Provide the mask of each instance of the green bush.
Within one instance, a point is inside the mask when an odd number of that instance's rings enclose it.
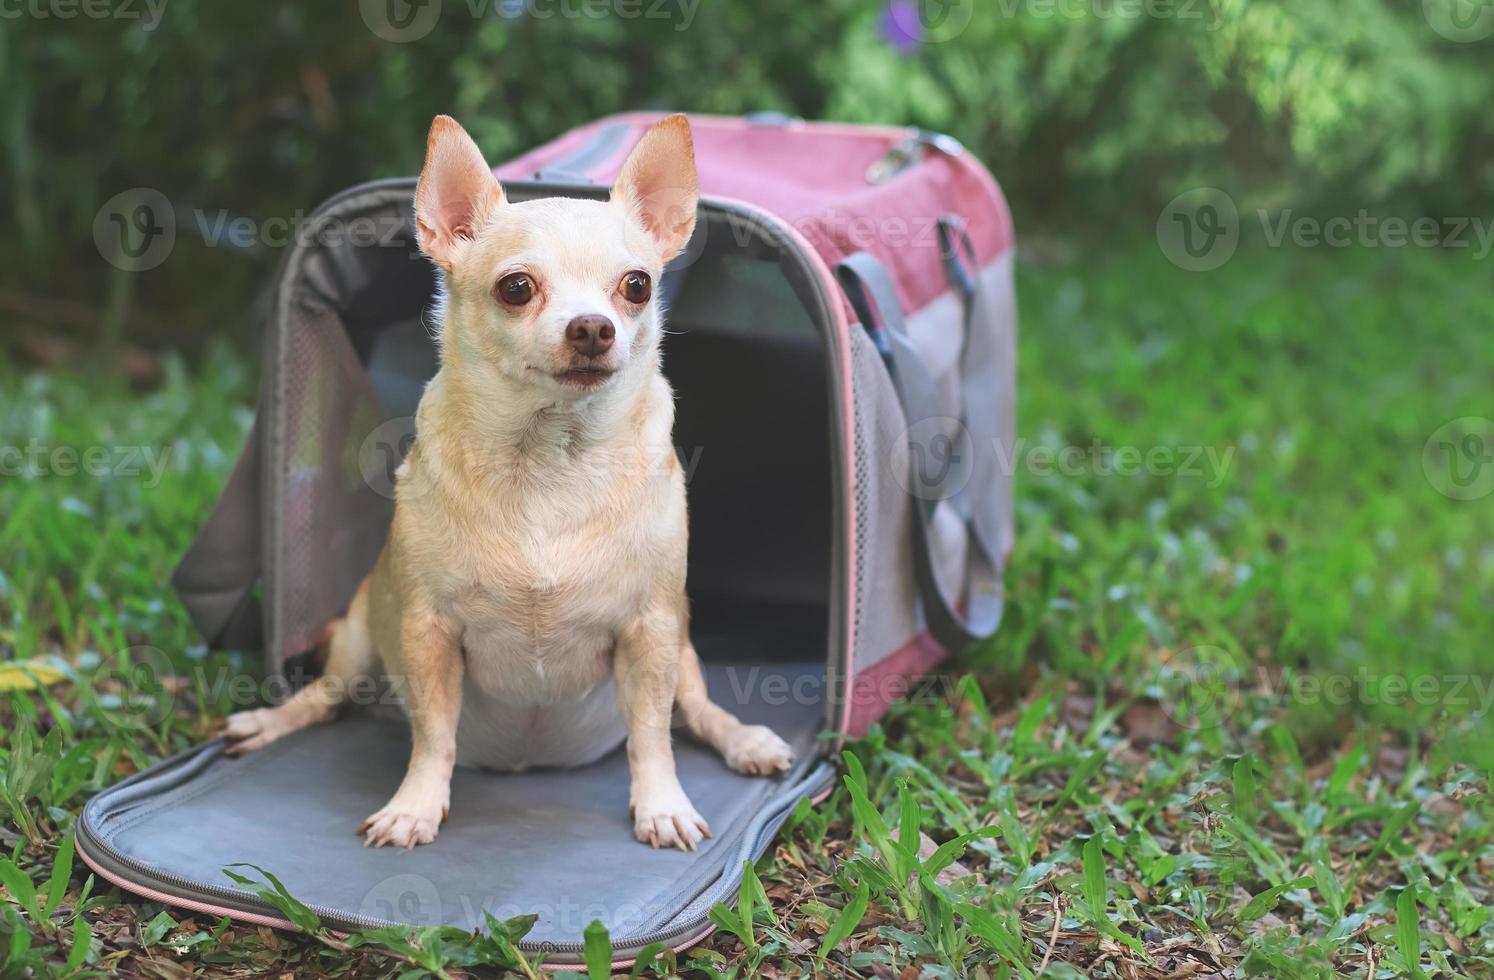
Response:
[[[0,129],[5,190],[14,218],[1,255],[11,292],[81,300],[105,310],[107,329],[180,344],[240,311],[275,258],[275,248],[206,248],[195,222],[186,222],[170,261],[147,273],[111,271],[92,244],[93,221],[104,201],[130,187],[155,187],[177,207],[211,218],[290,219],[348,183],[417,170],[430,116],[451,111],[466,123],[496,161],[601,114],[641,106],[727,113],[772,109],[808,116],[915,124],[955,135],[982,157],[1005,183],[1027,230],[1073,220],[1098,226],[1151,209],[1188,185],[1215,184],[1261,204],[1382,206],[1461,215],[1490,200],[1494,177],[1483,151],[1493,133],[1488,41],[1467,43],[1436,14],[1440,4],[1477,15],[1471,0],[1321,0],[963,0],[946,24],[910,50],[890,43],[887,8],[875,0],[445,0],[429,34],[405,44],[377,36],[362,16],[381,2],[232,4],[157,0],[158,23],[145,0],[105,0],[110,17],[59,16],[74,0],[29,0],[0,19]]]

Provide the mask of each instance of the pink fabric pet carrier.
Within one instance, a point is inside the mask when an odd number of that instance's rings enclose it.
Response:
[[[691,119],[702,194],[696,234],[661,282],[668,314],[663,366],[677,397],[676,440],[689,482],[692,631],[714,699],[747,721],[771,724],[798,752],[794,769],[773,780],[735,775],[711,752],[678,739],[680,780],[717,835],[695,853],[654,851],[633,841],[627,816],[628,771],[621,751],[583,769],[505,774],[460,770],[453,784],[453,812],[436,843],[402,854],[362,848],[351,829],[397,786],[407,753],[405,723],[372,705],[238,759],[214,740],[110,788],[87,805],[76,839],[86,861],[109,881],[178,905],[287,926],[269,906],[221,872],[230,863],[266,867],[330,926],[437,925],[483,928],[489,916],[540,914],[523,945],[558,963],[579,962],[582,929],[599,918],[622,958],[656,942],[683,948],[711,930],[706,910],[735,893],[743,860],[762,854],[799,799],[830,792],[835,736],[859,736],[946,653],[989,638],[1001,618],[1003,568],[1011,549],[1015,339],[1012,222],[993,177],[951,138],[905,128],[835,125],[769,116]],[[326,202],[312,220],[351,233],[314,235],[292,247],[277,273],[255,425],[226,488],[174,577],[184,603],[211,644],[262,652],[270,676],[304,681],[327,623],[340,615],[380,550],[391,514],[394,471],[414,437],[414,406],[437,361],[424,318],[435,285],[431,266],[415,250],[411,178],[358,185]],[[560,195],[604,198],[627,153],[658,115],[609,116],[496,168],[510,200]]]

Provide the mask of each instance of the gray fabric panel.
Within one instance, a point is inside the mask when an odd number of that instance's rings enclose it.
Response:
[[[716,834],[695,853],[653,849],[632,840],[626,756],[619,750],[593,766],[507,775],[459,769],[452,785],[452,814],[435,843],[409,851],[363,848],[354,828],[387,801],[401,779],[409,748],[405,725],[360,715],[301,732],[245,758],[212,757],[194,774],[156,796],[139,784],[99,798],[86,815],[89,831],[125,857],[149,866],[155,875],[220,888],[230,883],[220,869],[235,862],[251,862],[276,874],[296,897],[314,907],[337,910],[344,919],[477,927],[484,908],[501,917],[531,912],[541,915],[530,942],[573,943],[594,917],[609,927],[615,943],[670,923],[723,871],[762,808],[813,766],[822,711],[822,663],[708,669],[712,697],[747,721],[769,724],[793,744],[799,757],[794,772],[775,779],[749,778],[730,772],[715,753],[680,737],[675,751],[681,782]]]
[[[339,315],[321,304],[309,302],[292,311],[283,414],[283,440],[275,457],[284,494],[269,501],[281,531],[270,543],[274,553],[266,579],[275,649],[287,656],[316,646],[324,624],[343,613],[353,592],[379,555],[393,511],[391,470],[399,463],[399,434],[412,430],[390,425]]]
[[[1014,495],[1016,419],[1017,318],[1013,252],[1009,252],[985,269],[981,278],[985,313],[989,320],[987,327],[995,333],[992,346],[998,362],[985,366],[996,388],[998,399],[997,446],[991,450],[991,457],[983,462],[990,477],[997,516],[1001,528],[999,561],[1003,569],[1014,545]]]
[[[866,532],[858,547],[861,589],[854,665],[857,672],[865,670],[911,641],[926,628],[913,572],[912,497],[903,489],[904,478],[896,469],[906,458],[897,449],[904,442],[907,423],[882,360],[859,326],[852,327],[853,379],[858,433],[865,443],[865,461],[857,466],[858,495],[865,498]],[[993,502],[1006,530],[1001,539],[1008,548],[1012,539],[1012,458],[1015,422],[1015,310],[1012,261],[1010,251],[980,270],[979,281],[985,300],[985,320],[973,328],[992,331],[999,356],[995,364],[978,366],[998,393],[1000,410],[997,428],[1002,447],[976,445],[971,490]],[[964,312],[960,297],[951,290],[905,319],[907,333],[927,365],[942,409],[952,420],[961,414],[961,356]],[[935,573],[946,595],[961,595],[965,592],[968,542],[964,523],[947,501],[937,507],[931,529],[934,536]]]
[[[857,493],[862,512],[859,524],[865,531],[857,540],[858,581],[856,647],[853,653],[854,672],[859,673],[924,630],[914,573],[911,499],[893,477],[893,447],[900,442],[906,423],[886,368],[864,331],[858,326],[851,330],[852,372],[858,440],[865,449],[858,452]]]

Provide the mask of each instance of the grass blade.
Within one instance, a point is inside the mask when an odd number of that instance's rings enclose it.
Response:
[[[1396,926],[1398,950],[1410,975],[1414,978],[1424,978],[1425,974],[1420,965],[1422,946],[1419,923],[1419,911],[1413,886],[1402,890],[1397,900],[1396,911]]]
[[[48,885],[48,894],[43,910],[44,916],[50,917],[60,906],[70,882],[74,853],[74,842],[73,833],[69,832],[63,839],[56,855]]]
[[[1107,891],[1104,856],[1100,836],[1096,834],[1090,838],[1083,848],[1083,895],[1091,917],[1097,922],[1106,921]]]
[[[313,933],[321,928],[320,918],[306,906],[292,896],[275,875],[253,864],[239,863],[223,868],[224,874],[237,883],[248,888],[257,896],[285,915],[286,919],[302,931]],[[230,868],[247,867],[257,872],[269,883],[269,887],[230,870]]]
[[[599,920],[594,920],[585,928],[583,936],[583,957],[590,980],[604,980],[611,976],[612,948],[608,931]]]
[[[870,891],[869,882],[863,879],[852,897],[842,909],[825,935],[818,952],[819,957],[823,959],[856,929],[868,908]]]
[[[1316,881],[1311,877],[1302,877],[1270,887],[1252,898],[1237,916],[1238,921],[1245,923],[1252,922],[1262,917],[1275,908],[1283,894],[1292,890],[1315,887]]]

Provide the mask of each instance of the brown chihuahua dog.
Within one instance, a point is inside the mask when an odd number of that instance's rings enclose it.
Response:
[[[687,245],[694,227],[698,194],[690,127],[682,114],[659,122],[631,152],[606,203],[558,197],[510,204],[475,143],[452,118],[435,118],[415,199],[417,242],[442,273],[438,307],[440,369],[423,393],[417,414],[418,440],[399,470],[393,525],[380,558],[331,632],[331,653],[324,675],[279,707],[235,713],[226,725],[231,752],[242,753],[334,716],[352,683],[380,670],[392,680],[411,723],[413,746],[405,777],[387,805],[364,821],[365,845],[432,843],[448,810],[454,764],[511,769],[591,763],[626,739],[635,836],[651,845],[694,849],[709,830],[677,779],[671,744],[672,717],[742,774],[786,771],[794,758],[789,746],[765,726],[748,726],[711,701],[689,636],[686,594],[687,520],[684,476],[672,445],[673,395],[660,369],[661,312],[654,288],[667,262]]]

